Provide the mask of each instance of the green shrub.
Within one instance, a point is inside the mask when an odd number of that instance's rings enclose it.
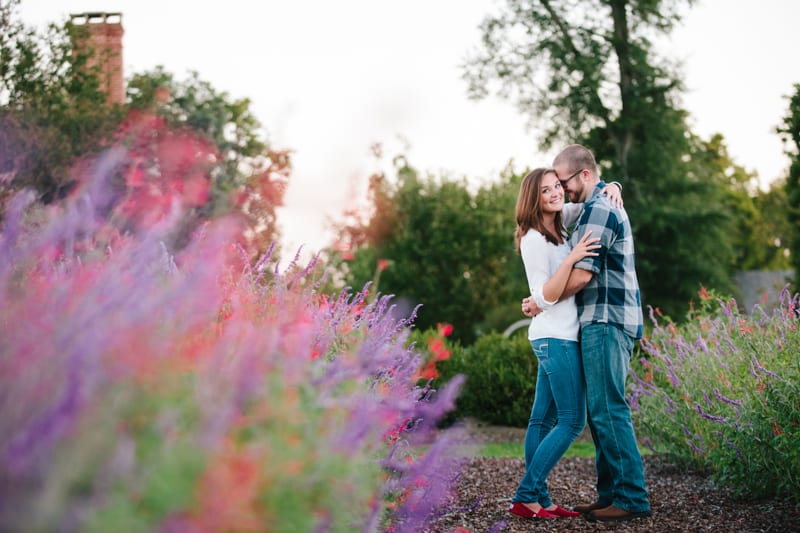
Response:
[[[644,357],[633,363],[630,401],[640,433],[652,440],[651,445],[680,462],[712,474],[717,481],[743,496],[758,497],[780,496],[800,502],[800,389],[800,329],[798,325],[800,297],[784,291],[781,306],[769,315],[758,307],[749,315],[739,314],[734,300],[719,298],[702,288],[699,310],[691,313],[686,323],[677,325],[666,319],[660,325],[654,318],[655,328],[642,342]]]
[[[466,382],[457,401],[457,408],[453,417],[473,417],[491,424],[523,427],[527,425],[535,392],[537,369],[537,361],[527,338],[521,334],[506,338],[498,333],[490,333],[479,337],[475,344],[466,349],[454,346],[450,358],[437,364],[441,380],[446,381],[458,374],[466,375]]]

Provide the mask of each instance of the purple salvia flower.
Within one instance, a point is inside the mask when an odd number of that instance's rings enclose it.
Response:
[[[701,349],[707,354],[711,353],[706,342],[704,338],[700,335],[698,335],[694,346]]]
[[[656,327],[658,326],[658,322],[655,316],[654,308],[650,305],[647,305],[649,312],[648,310],[649,317],[651,321]]]
[[[638,400],[639,394],[639,390],[633,391],[633,393],[627,396],[629,407],[632,412],[637,412],[641,409]]]
[[[674,372],[672,367],[671,366],[668,370],[669,378],[673,388],[677,388],[679,386],[680,382],[679,378],[677,376]]]
[[[731,405],[742,407],[743,405],[741,401],[735,400],[728,398],[721,394],[718,388],[714,388],[714,394],[718,400]]]
[[[730,370],[730,368],[721,358],[719,354],[715,351],[713,354],[718,363],[720,367],[726,370]]]
[[[676,354],[683,359],[687,359],[691,357],[691,353],[690,348],[683,338],[677,338],[673,340],[673,345],[675,348]],[[665,352],[663,357],[665,360],[669,360],[669,358]],[[669,362],[671,363],[671,359]]]
[[[671,406],[675,406],[679,405],[679,403],[671,398],[666,392],[667,391],[662,391],[663,394],[663,398],[666,403]]]
[[[713,403],[706,391],[703,392],[703,397],[707,405],[712,406],[713,406]]]
[[[727,441],[723,443],[725,444],[725,445],[734,449],[736,454],[739,459],[744,459],[744,456],[740,449],[734,442],[730,441]]]
[[[725,417],[720,417],[709,414],[703,411],[700,405],[696,403],[696,408],[697,412],[701,415],[701,417],[706,419],[712,421],[720,423],[725,423],[726,421]]]
[[[726,304],[720,300],[717,300],[720,302],[721,308],[724,314],[728,317],[733,317],[734,315],[734,311],[731,305]]]
[[[651,394],[658,388],[653,384],[647,382],[640,378],[632,367],[629,370],[629,374],[633,379],[633,384],[637,385],[642,393]]]
[[[692,450],[699,455],[704,455],[705,453],[706,452],[694,444],[695,443],[690,440],[686,442]]]
[[[63,432],[74,423],[81,404],[81,381],[76,365],[70,365],[67,382],[64,390],[57,402],[11,438],[3,453],[3,462],[7,464],[13,473],[21,473],[39,456],[50,448]]]
[[[750,374],[754,377],[758,379],[760,377],[756,371],[755,367],[752,361],[750,363]]]
[[[726,345],[727,344],[730,349],[730,354],[734,354],[739,353],[739,349],[733,342],[729,336],[725,338]]]
[[[771,377],[777,379],[781,379],[778,375],[768,370],[761,365],[757,359],[755,355],[753,355],[751,360],[751,364],[753,368]]]

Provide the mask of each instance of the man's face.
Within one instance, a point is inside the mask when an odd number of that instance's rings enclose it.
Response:
[[[585,169],[579,169],[570,172],[569,168],[564,164],[553,167],[557,176],[565,192],[568,196],[571,202],[576,203],[585,201],[585,185],[584,181]]]

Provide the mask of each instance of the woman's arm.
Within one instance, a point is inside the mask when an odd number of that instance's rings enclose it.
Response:
[[[598,253],[591,251],[601,247],[597,242],[601,239],[597,238],[590,238],[591,231],[587,231],[576,244],[569,254],[559,266],[555,273],[545,282],[542,288],[542,293],[543,299],[547,302],[557,302],[560,298],[566,287],[571,272],[575,263],[586,257],[597,256]]]
[[[553,275],[550,275],[548,258],[552,252],[543,236],[533,230],[530,235],[525,236],[520,244],[521,253],[529,286],[531,296],[540,309],[548,309],[557,303],[565,287],[574,263],[585,257],[598,254],[591,251],[598,247],[595,243],[598,239],[589,238],[589,232],[581,238]]]
[[[551,307],[557,301],[545,302],[542,298],[542,289],[549,277],[549,257],[552,252],[549,248],[544,236],[534,230],[530,230],[528,234],[524,236],[520,243],[520,250],[529,287],[530,295],[534,297],[542,309]]]

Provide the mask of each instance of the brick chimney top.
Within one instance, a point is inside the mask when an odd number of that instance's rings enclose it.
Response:
[[[86,12],[84,13],[78,13],[70,15],[71,22],[74,24],[122,24],[122,12]]]
[[[124,32],[121,12],[85,12],[70,15],[71,24],[85,28],[85,34],[78,37],[75,43],[76,47],[89,53],[90,57],[87,66],[92,67],[100,67],[101,71],[100,85],[106,96],[107,102],[111,104],[122,104],[125,100],[125,92],[122,57],[122,39]]]

